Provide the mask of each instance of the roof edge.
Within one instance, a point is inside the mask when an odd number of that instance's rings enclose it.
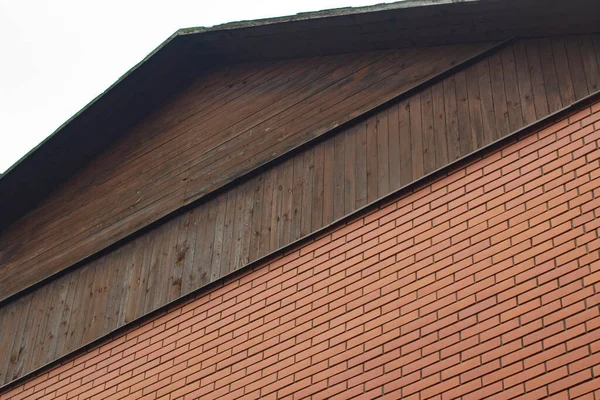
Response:
[[[222,32],[247,28],[259,27],[277,24],[312,20],[335,17],[349,16],[386,11],[405,9],[411,9],[454,4],[459,3],[477,3],[483,0],[401,0],[390,3],[381,3],[369,6],[349,7],[345,7],[309,12],[302,12],[292,15],[278,17],[264,18],[253,20],[246,20],[230,22],[208,27],[192,27],[179,29],[177,33],[181,35],[190,35],[206,33]]]
[[[72,116],[51,133],[3,172],[0,175],[0,181],[5,178],[18,166],[37,150],[59,133],[68,125],[89,109],[105,95],[117,86],[128,77],[134,73],[138,69],[150,59],[158,53],[177,37],[181,35],[179,29],[170,36],[149,53],[141,60],[128,70],[107,88],[95,97]]]

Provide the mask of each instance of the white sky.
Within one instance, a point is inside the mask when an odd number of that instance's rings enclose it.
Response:
[[[227,22],[279,16],[339,7],[377,4],[383,1],[355,0],[182,0],[99,0],[0,0],[0,174],[8,168],[121,76],[179,28],[198,26],[210,26]]]

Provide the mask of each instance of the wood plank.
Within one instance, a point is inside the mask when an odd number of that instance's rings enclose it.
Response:
[[[569,67],[571,74],[571,79],[573,83],[573,88],[576,99],[581,99],[589,94],[585,73],[584,66],[577,37],[565,37],[565,43],[568,59]]]
[[[41,361],[42,364],[47,364],[54,360],[57,343],[60,330],[61,319],[65,306],[69,289],[70,277],[64,275],[55,280],[46,305],[47,310],[45,314],[45,328],[42,342],[35,345],[40,348],[39,356],[32,360],[31,365],[37,365]],[[106,329],[102,331],[108,331]]]
[[[281,215],[279,222],[279,248],[289,243],[290,243],[291,231],[291,220],[293,201],[293,178],[294,160],[292,158],[284,161],[282,165],[283,171],[281,184],[282,186]]]
[[[578,39],[583,66],[584,71],[587,84],[588,92],[593,93],[600,90],[600,72],[596,58],[593,41],[591,37],[581,35]]]
[[[435,170],[436,166],[436,147],[434,127],[434,115],[432,93],[432,88],[431,87],[424,89],[421,93],[421,115],[423,150],[423,159],[424,173],[427,174]]]
[[[483,121],[483,115],[479,84],[479,78],[476,65],[466,68],[466,77],[469,111],[471,126],[471,146],[472,151],[482,145],[485,141]]]
[[[324,152],[323,185],[323,210],[322,215],[323,227],[334,221],[334,188],[335,184],[334,175],[334,158],[335,150],[333,141],[329,140],[329,141],[324,142]]]
[[[201,221],[205,223],[208,219],[208,212],[210,208],[210,202],[205,202],[202,207],[192,208],[188,213],[188,221],[187,234],[184,239],[184,247],[179,250],[185,249],[181,263],[181,296],[189,293],[198,286],[198,282],[195,264],[196,254],[198,247],[198,235],[204,233],[201,228]],[[206,282],[210,274],[210,265],[203,264],[204,270],[207,277]],[[202,236],[199,243],[205,243],[210,240]],[[214,241],[210,239],[211,253]],[[214,233],[214,220],[211,226]],[[204,217],[201,220],[201,215]]]
[[[26,325],[20,351],[24,355],[21,357],[18,374],[20,375],[23,371],[30,370],[35,363],[41,358],[41,343],[43,346],[43,338],[45,331],[46,312],[48,307],[48,300],[51,296],[51,292],[53,289],[53,281],[35,291],[28,317],[28,324]]]
[[[368,193],[367,156],[367,121],[364,120],[357,123],[356,128],[356,166],[355,170],[356,182],[356,197],[355,204],[357,208],[362,207],[367,204]]]
[[[250,259],[249,257],[252,235],[252,221],[254,210],[254,192],[253,181],[248,181],[243,186],[244,190],[243,194],[244,194],[245,205],[244,212],[242,219],[242,225],[240,241],[241,242],[240,253],[237,263],[236,270],[248,264]]]
[[[448,150],[448,137],[446,115],[444,90],[444,86],[443,82],[438,82],[432,86],[433,125],[434,132],[435,154],[435,158],[436,162],[435,167],[437,169],[447,165],[449,161]]]
[[[280,238],[282,235],[280,233],[282,225],[282,210],[283,188],[283,176],[284,168],[281,166],[274,170],[273,198],[271,216],[271,220],[269,224],[271,228],[271,235],[269,249],[272,251],[280,247]]]
[[[338,220],[346,213],[344,212],[345,198],[345,135],[338,134],[333,137],[334,154],[333,161],[333,177],[334,181],[333,198],[333,220]]]
[[[378,198],[378,175],[377,171],[378,163],[377,129],[377,120],[376,116],[370,116],[366,122],[366,158],[367,192],[367,203],[370,203]]]
[[[458,109],[456,91],[456,84],[454,76],[450,76],[443,81],[444,109],[444,114],[446,125],[448,159],[449,163],[459,158],[461,154],[461,148],[458,115]]]
[[[503,69],[503,74],[505,81],[505,86],[507,102],[507,108],[509,123],[509,129],[512,133],[524,125],[524,122],[517,74],[516,70],[514,48],[513,46],[508,46],[501,50],[502,63]]]
[[[229,194],[228,192],[227,195],[220,196],[215,202],[214,208],[215,210],[215,231],[214,238],[213,253],[209,255],[205,253],[199,253],[207,258],[211,256],[210,269],[210,281],[214,281],[220,276],[222,276],[222,264],[224,248],[225,226],[227,215],[227,198]],[[209,261],[206,258],[205,261]]]
[[[125,292],[127,295],[122,319],[125,324],[135,319],[144,313],[144,305],[146,301],[148,280],[152,261],[151,257],[157,229],[153,229],[147,234],[140,237],[135,243],[133,250],[134,254],[132,266],[127,277],[127,288]],[[78,283],[76,298],[80,299],[85,285],[85,277],[83,269],[82,275]],[[71,319],[76,322],[80,317],[76,318],[77,313],[81,312],[78,306]],[[74,330],[70,328],[70,335],[74,335]]]
[[[521,106],[523,114],[523,121],[525,125],[529,125],[537,120],[535,106],[533,96],[533,90],[531,80],[531,76],[529,72],[529,64],[527,59],[526,44],[522,40],[514,44],[515,62],[516,67]]]
[[[252,179],[253,201],[253,207],[251,225],[251,238],[249,252],[249,260],[255,260],[259,258],[260,251],[260,247],[262,240],[262,227],[263,207],[265,202],[264,195],[264,181],[265,177],[262,174]]]
[[[223,234],[222,251],[220,255],[220,268],[218,276],[224,276],[233,271],[232,264],[234,245],[234,229],[236,210],[237,188],[232,189],[227,191],[225,216],[223,230]]]
[[[11,381],[23,375],[28,370],[23,370],[24,357],[27,353],[27,348],[26,346],[28,333],[31,332],[31,317],[36,303],[35,298],[40,295],[38,290],[20,298],[15,301],[19,305],[20,317],[14,330],[14,340],[10,351],[9,362],[6,369],[5,376],[5,382]]]
[[[292,206],[290,218],[290,237],[288,243],[295,241],[301,237],[301,229],[303,213],[302,203],[305,177],[304,162],[303,154],[296,154],[293,158],[293,174],[292,197]]]
[[[245,182],[234,189],[236,193],[235,206],[235,214],[232,233],[232,244],[231,265],[230,272],[237,270],[240,266],[241,259],[247,255],[243,253],[243,232],[246,231],[246,236],[248,233],[246,230],[245,223],[247,211],[246,195],[247,189],[246,190],[247,182]]]
[[[390,190],[395,190],[401,187],[401,161],[402,155],[400,147],[400,142],[399,113],[397,104],[393,104],[387,109],[389,132],[389,172]]]
[[[273,169],[269,169],[264,173],[263,186],[263,199],[264,203],[262,211],[260,243],[258,256],[261,257],[267,254],[271,251],[271,241],[273,225],[272,224],[272,215],[275,193],[277,189],[275,185],[274,178],[275,173]]]
[[[167,293],[168,303],[178,298],[182,295],[183,278],[183,274],[185,262],[188,257],[188,253],[191,247],[188,238],[193,236],[189,231],[194,228],[193,225],[193,220],[194,214],[187,212],[168,222],[170,223],[174,223],[178,222],[178,227],[176,230],[176,239],[173,251],[173,256],[170,262],[172,266],[168,279],[168,286]]]
[[[549,111],[549,106],[548,104],[541,59],[537,41],[532,39],[526,41],[527,60],[529,65],[529,74],[531,77],[532,89],[536,115],[538,119],[548,115]]]
[[[68,287],[63,309],[62,314],[59,319],[59,327],[57,335],[57,340],[54,352],[52,355],[53,360],[66,354],[65,350],[65,346],[68,339],[69,331],[69,326],[72,315],[72,313],[76,299],[77,288],[79,281],[80,274],[76,273],[71,273],[67,275],[68,279]],[[130,248],[127,248],[127,253],[131,253]],[[123,324],[120,320],[118,324],[121,327]]]
[[[377,151],[378,155],[377,160],[377,194],[379,198],[390,192],[389,171],[389,126],[387,110],[383,110],[377,114],[376,120],[377,142]]]
[[[400,169],[401,173],[400,177],[401,181],[401,186],[404,186],[413,180],[413,149],[411,137],[411,113],[409,100],[405,99],[398,102],[398,117],[400,141],[400,152],[401,156],[400,163]]]
[[[111,329],[116,320],[119,325],[143,314],[147,308],[165,304],[176,295],[171,286],[181,275],[181,293],[195,289],[329,223],[356,208],[387,194],[398,185],[404,185],[424,175],[425,148],[431,151],[433,168],[438,168],[453,158],[474,150],[492,136],[481,114],[481,136],[490,135],[479,143],[473,140],[473,108],[479,107],[480,112],[492,110],[489,124],[495,124],[499,133],[502,119],[506,128],[522,118],[514,59],[511,49],[479,61],[469,69],[455,73],[427,89],[382,109],[368,118],[346,127],[323,141],[269,167],[255,176],[232,187],[207,201],[201,201],[180,215],[170,219],[104,256],[101,261],[94,260],[71,272],[88,271],[87,275],[66,275],[78,285],[66,290],[66,297],[73,296],[73,307],[83,303],[86,307],[72,310],[68,316],[69,326],[63,331],[64,339],[57,338],[55,354],[71,342],[70,337],[89,338],[93,330],[99,335]],[[105,280],[109,292],[98,297],[96,293]],[[516,94],[517,107],[509,108],[509,97]],[[43,320],[54,320],[45,304]],[[49,341],[42,341],[45,345],[36,356],[45,356]],[[549,80],[544,76],[545,92],[550,93]],[[540,68],[545,69],[544,55],[540,51]],[[55,318],[59,325],[65,316],[64,311]],[[511,64],[515,81],[511,85],[509,81]],[[422,170],[421,176],[414,174],[420,163]],[[41,333],[43,338],[54,329],[50,328]],[[101,316],[103,322],[101,327],[95,323]],[[34,365],[23,364],[22,371]],[[501,88],[506,98],[494,88]],[[420,140],[420,152],[413,151],[419,144]],[[370,88],[362,94],[369,96]]]
[[[421,101],[421,93],[418,93],[411,97],[409,102],[410,120],[410,140],[411,146],[412,164],[411,168],[412,172],[412,180],[417,179],[425,174],[424,161],[423,157],[424,151],[422,122]]]
[[[223,232],[222,231],[222,220],[219,220],[220,204],[225,208],[225,201],[221,198],[212,198],[205,204],[203,212],[199,213],[197,219],[198,231],[196,235],[196,251],[192,267],[194,272],[195,286],[190,286],[190,290],[194,290],[213,281],[213,274],[218,277],[220,269],[220,254],[222,253],[217,254],[215,247],[218,243],[222,245]]]
[[[5,305],[0,315],[0,339],[0,384],[9,381],[7,377],[9,366],[12,362],[11,358],[13,350],[13,346],[16,337],[20,338],[22,337],[17,335],[19,326],[23,323],[19,320],[27,316],[25,315],[21,315],[22,309],[26,307],[26,303],[30,300],[28,296],[24,296]]]
[[[493,98],[493,91],[491,83],[489,59],[485,58],[477,64],[478,81],[480,97],[482,121],[482,136],[483,142],[479,145],[486,145],[499,138],[496,127],[495,106]]]
[[[492,98],[494,109],[494,118],[496,131],[495,138],[496,139],[503,137],[511,133],[510,122],[508,112],[508,103],[506,95],[502,61],[502,56],[500,52],[496,52],[488,57],[489,63]]]
[[[555,63],[554,54],[552,47],[552,42],[550,38],[541,38],[537,41],[540,54],[543,73],[543,77],[545,85],[549,112],[556,112],[562,108],[562,101],[560,91],[560,84],[559,86],[557,71]]]
[[[167,209],[176,208],[193,200],[245,171],[256,167],[269,157],[275,157],[302,142],[319,135],[348,119],[381,102],[382,96],[387,98],[416,84],[470,54],[476,53],[488,45],[474,45],[434,49],[428,48],[420,50],[419,54],[409,51],[388,52],[384,62],[375,61],[356,72],[353,79],[344,81],[348,74],[335,75],[339,83],[333,86],[329,80],[325,89],[315,92],[315,99],[308,99],[306,93],[296,92],[285,98],[300,100],[295,106],[284,110],[280,104],[262,115],[263,121],[269,120],[269,126],[258,124],[240,134],[236,133],[221,145],[210,146],[210,156],[205,157],[194,150],[192,142],[188,148],[193,157],[168,166],[163,163],[150,163],[153,172],[149,175],[136,173],[130,181],[123,177],[127,183],[110,192],[117,196],[126,195],[115,205],[108,205],[106,201],[95,195],[89,195],[94,205],[91,209],[97,211],[97,217],[85,218],[83,214],[71,213],[70,218],[50,223],[58,230],[72,226],[75,217],[84,222],[75,224],[74,236],[53,247],[51,243],[41,240],[34,257],[43,257],[46,262],[53,265],[48,271],[64,262],[65,253],[75,261],[102,243],[120,239],[132,229],[138,229],[150,221],[165,215]],[[315,77],[300,74],[302,83],[282,83],[286,88],[312,86]],[[22,279],[35,279],[34,270],[28,267],[34,264],[31,258],[19,265],[28,272]],[[226,109],[241,108],[252,115],[250,105],[234,106],[235,102],[229,102]],[[270,135],[255,136],[262,128],[272,127]],[[238,151],[238,156],[230,159],[221,155]],[[170,161],[169,151],[163,148],[161,153]],[[246,146],[251,138],[256,138],[254,147]],[[273,105],[279,98],[279,94],[269,98]],[[273,143],[284,143],[273,152]],[[328,75],[322,68],[317,74]],[[356,55],[338,59],[351,60]],[[364,60],[354,66],[366,65]],[[228,132],[241,132],[233,128]],[[340,68],[352,63],[345,62]],[[271,119],[268,112],[275,113]],[[182,146],[177,146],[180,155]],[[253,154],[246,153],[251,149]]]
[[[570,104],[576,100],[575,92],[571,75],[565,41],[563,37],[556,37],[551,39],[554,57],[556,65],[558,82],[563,106],[567,104]]]
[[[595,54],[598,67],[600,68],[600,34],[596,34],[598,35],[593,35],[594,52]]]
[[[312,228],[313,218],[313,207],[312,202],[314,197],[313,193],[315,189],[315,173],[314,148],[310,148],[303,152],[303,187],[301,207],[302,214],[300,232],[300,237],[304,237],[313,232]]]

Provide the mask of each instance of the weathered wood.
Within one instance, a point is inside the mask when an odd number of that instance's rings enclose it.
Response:
[[[421,177],[431,169],[437,168],[523,126],[526,122],[523,115],[538,119],[541,113],[548,113],[570,96],[562,96],[562,88],[574,85],[568,58],[554,39],[535,40],[539,49],[539,63],[534,51],[525,53],[528,68],[515,67],[514,54],[521,54],[531,46],[529,39],[516,44],[517,53],[512,45],[479,61],[474,65],[446,77],[441,81],[387,106],[257,173],[251,177],[155,226],[134,238],[37,289],[5,304],[0,311],[0,320],[9,320],[11,340],[5,341],[5,328],[0,329],[0,349],[10,346],[9,362],[0,375],[4,381],[11,380],[104,334],[182,295],[215,280],[332,222],[399,187]],[[595,49],[586,53],[588,63],[599,58]],[[522,93],[532,93],[531,102],[521,102]],[[16,313],[23,318],[9,317]]]
[[[252,66],[256,70],[250,74],[241,67],[234,68],[226,77],[238,82],[231,87],[218,69],[201,77],[198,83],[184,93],[185,100],[176,100],[156,112],[115,145],[107,155],[90,164],[39,208],[45,211],[33,212],[0,236],[1,259],[5,267],[0,272],[0,296],[7,295],[80,260],[175,210],[203,196],[297,146],[328,131],[487,48],[489,43],[368,53],[291,60]],[[3,279],[17,269],[25,271],[18,279]],[[213,105],[201,91],[218,94]],[[200,103],[188,98],[202,96]]]

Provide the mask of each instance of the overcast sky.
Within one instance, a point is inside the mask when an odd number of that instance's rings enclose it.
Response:
[[[355,0],[228,0],[218,1],[198,0],[194,1],[182,0],[103,0],[99,1],[65,0],[0,0],[0,174],[8,168],[121,76],[179,28],[197,26],[210,26],[227,22],[279,16],[331,8],[377,4],[383,1]]]

